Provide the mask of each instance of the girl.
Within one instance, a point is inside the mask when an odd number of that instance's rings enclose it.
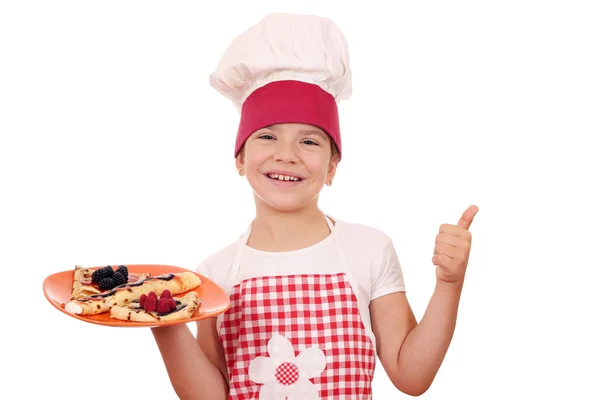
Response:
[[[418,325],[407,300],[401,268],[390,237],[375,228],[331,218],[319,209],[318,198],[323,185],[331,185],[343,152],[336,104],[351,95],[351,78],[346,40],[332,21],[315,16],[271,14],[235,39],[211,77],[211,85],[234,102],[241,113],[234,154],[237,171],[248,180],[255,196],[256,214],[248,229],[233,243],[204,261],[197,271],[220,285],[230,296],[231,308],[220,317],[198,322],[196,339],[185,324],[152,329],[174,389],[180,398],[220,399],[371,399],[371,385],[377,355],[390,379],[401,392],[417,396],[430,387],[451,341],[470,248],[469,227],[478,208],[469,207],[457,225],[441,224],[434,251],[437,283],[426,313]]]

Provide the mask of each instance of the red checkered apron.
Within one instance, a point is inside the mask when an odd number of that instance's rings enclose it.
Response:
[[[340,272],[333,274],[307,274],[258,277],[244,280],[234,285],[230,294],[231,308],[220,318],[219,333],[224,348],[229,375],[230,390],[229,399],[275,399],[279,400],[338,399],[371,399],[371,384],[375,367],[375,351],[373,343],[366,330],[359,310],[355,282],[345,260],[334,225],[326,218],[340,257]],[[240,242],[233,266],[232,277],[237,275],[242,253],[249,234],[249,229]]]

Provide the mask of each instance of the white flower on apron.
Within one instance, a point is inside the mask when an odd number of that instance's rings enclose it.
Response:
[[[325,354],[317,347],[310,347],[305,349],[296,357],[291,342],[284,336],[276,334],[269,340],[267,347],[269,357],[259,356],[252,360],[249,367],[249,378],[256,383],[265,385],[261,387],[259,399],[274,400],[319,399],[319,389],[309,379],[319,376],[325,369],[327,364]]]

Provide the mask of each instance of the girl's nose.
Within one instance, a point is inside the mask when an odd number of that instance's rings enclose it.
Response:
[[[293,163],[298,162],[298,156],[296,147],[294,143],[287,143],[283,141],[280,141],[275,152],[274,157],[277,161]]]

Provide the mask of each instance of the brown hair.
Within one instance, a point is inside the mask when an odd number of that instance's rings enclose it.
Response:
[[[337,157],[339,160],[340,156],[340,153],[338,148],[334,141],[328,135],[331,147],[331,158]]]

